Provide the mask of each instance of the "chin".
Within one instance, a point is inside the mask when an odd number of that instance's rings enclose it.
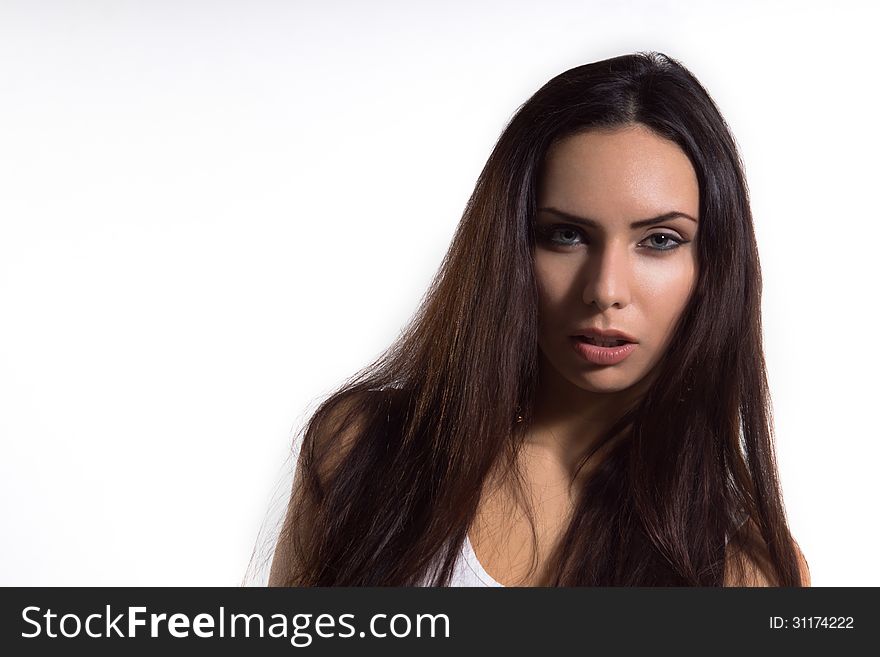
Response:
[[[571,382],[578,387],[588,392],[599,394],[608,394],[620,392],[628,389],[634,385],[636,381],[625,381],[611,382],[595,381],[582,378]]]
[[[604,366],[592,365],[583,361],[575,362],[568,353],[553,353],[554,358],[548,358],[544,352],[545,365],[554,370],[558,376],[577,388],[593,394],[611,394],[627,390],[641,381],[645,374],[641,361],[631,362],[627,361],[611,366]]]
[[[617,366],[589,370],[577,369],[566,377],[571,383],[584,390],[596,393],[612,393],[619,392],[629,389],[643,381],[647,373],[640,368],[623,368]]]

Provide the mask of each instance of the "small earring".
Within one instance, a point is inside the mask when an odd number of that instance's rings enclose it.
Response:
[[[679,398],[679,402],[683,402],[682,403],[686,401],[686,397],[690,395],[690,394],[693,390],[693,386],[689,383],[685,386],[685,390],[684,392],[685,396]]]
[[[517,404],[516,411],[516,418],[514,422],[519,423],[523,422],[523,417],[521,413],[521,407]]]

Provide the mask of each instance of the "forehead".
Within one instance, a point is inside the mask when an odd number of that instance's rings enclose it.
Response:
[[[625,221],[652,216],[676,209],[696,217],[699,209],[699,189],[696,174],[687,156],[677,144],[656,134],[646,127],[639,124],[615,129],[592,130],[567,137],[553,145],[546,154],[539,190],[538,206],[551,206],[574,214],[581,213],[599,220]]]

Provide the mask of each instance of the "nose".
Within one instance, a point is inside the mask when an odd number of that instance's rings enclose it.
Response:
[[[588,305],[595,304],[601,312],[613,306],[622,308],[630,303],[630,289],[631,265],[629,255],[624,245],[618,246],[611,244],[606,244],[602,247],[596,246],[595,250],[590,252],[590,256],[587,261],[585,274],[587,281],[583,289],[583,300]]]

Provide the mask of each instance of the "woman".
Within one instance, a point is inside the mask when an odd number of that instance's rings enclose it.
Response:
[[[787,525],[776,473],[760,320],[761,277],[746,185],[733,137],[708,94],[683,66],[662,54],[640,53],[576,67],[550,80],[520,108],[500,137],[476,185],[442,266],[413,321],[386,353],[324,402],[307,424],[290,501],[272,564],[269,585],[464,585],[549,586],[622,585],[648,586],[809,585],[808,570]]]

